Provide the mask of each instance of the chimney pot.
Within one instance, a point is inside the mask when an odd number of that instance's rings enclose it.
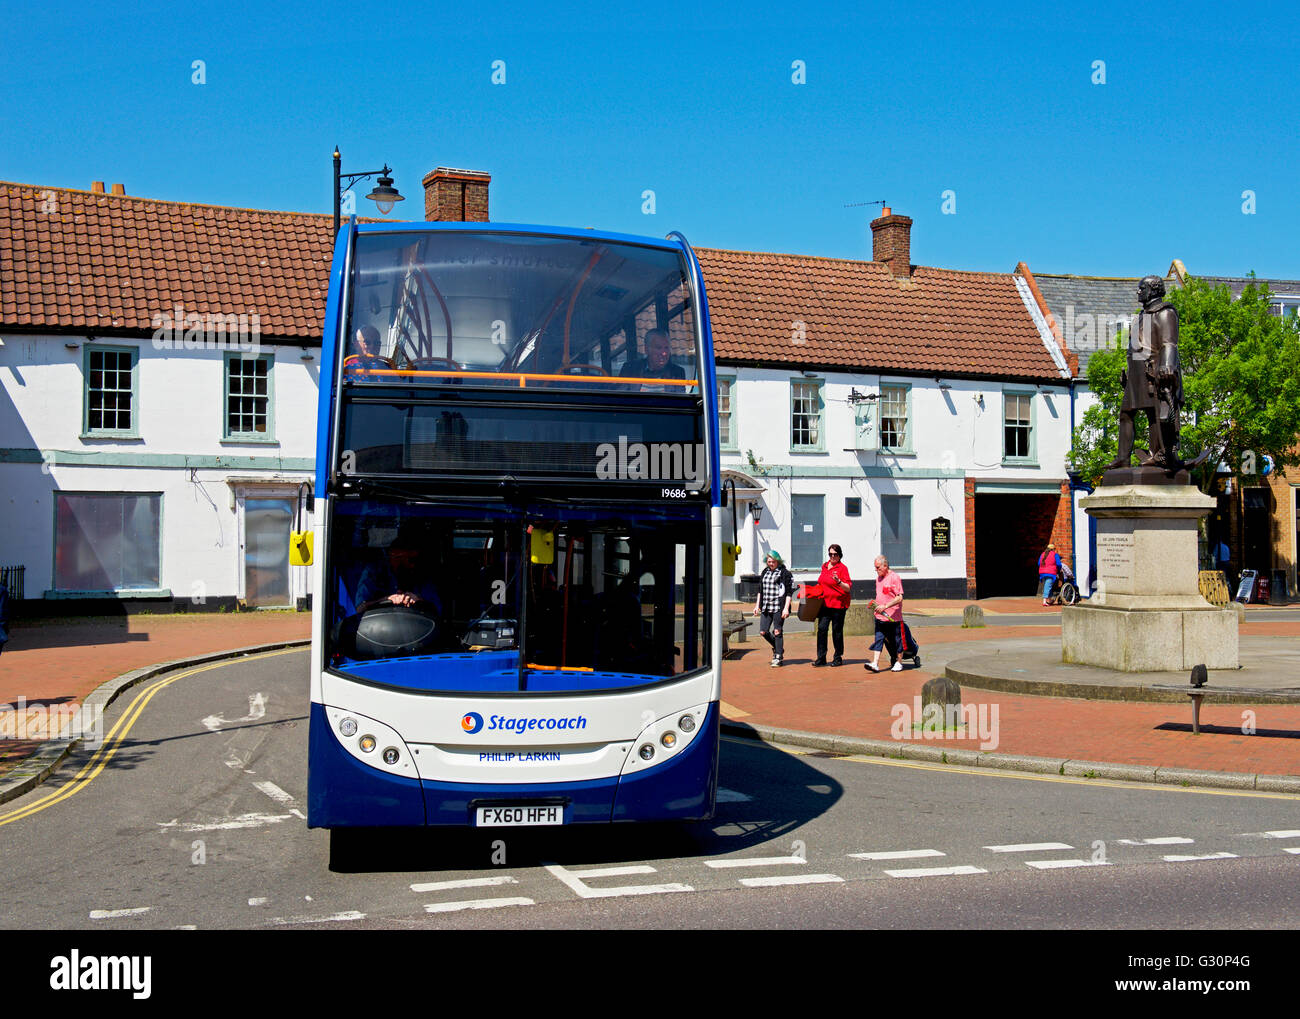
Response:
[[[112,186],[112,195],[125,196],[126,194],[123,183],[114,183]]]
[[[93,181],[91,189],[92,193],[101,194],[105,194],[105,185],[103,181]]]
[[[488,172],[439,167],[425,176],[422,181],[425,192],[425,221],[489,222],[489,188],[491,176]]]

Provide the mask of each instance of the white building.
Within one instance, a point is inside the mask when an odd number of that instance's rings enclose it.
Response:
[[[4,253],[0,331],[0,566],[22,566],[25,599],[109,599],[164,607],[295,606],[308,596],[308,570],[287,563],[287,534],[313,476],[319,345],[330,246],[331,218],[154,201],[112,194],[0,184],[0,248]]]
[[[709,300],[722,405],[723,468],[736,483],[742,511],[738,576],[760,572],[767,550],[778,549],[799,579],[815,579],[829,543],[839,543],[859,597],[874,592],[873,558],[884,552],[912,597],[979,597],[1035,591],[1038,555],[1050,539],[1070,562],[1073,506],[1064,460],[1070,444],[1070,364],[1022,279],[1013,274],[969,273],[914,266],[910,263],[910,219],[886,211],[872,224],[875,258],[871,262],[700,249]],[[755,586],[740,579],[737,595],[750,598]]]

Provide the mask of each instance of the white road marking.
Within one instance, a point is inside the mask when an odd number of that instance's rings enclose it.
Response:
[[[1122,839],[1116,840],[1117,844],[1128,845],[1166,845],[1191,844],[1195,841],[1191,838],[1181,837],[1154,837],[1156,838],[1136,839]]]
[[[198,929],[197,925],[191,924],[184,925],[180,925],[171,929],[178,930],[196,930]]]
[[[1278,839],[1283,839],[1300,838],[1300,830],[1280,830],[1276,831],[1267,831],[1262,834],[1268,837]]]
[[[410,884],[411,891],[419,893],[446,890],[479,887],[488,887],[506,884],[513,884],[518,883],[515,877],[508,875],[498,875],[490,877]]]
[[[802,875],[783,875],[763,877],[745,878],[740,879],[740,883],[747,887],[763,887],[820,883],[834,883],[843,882],[844,878],[831,874],[804,874]]]
[[[290,813],[295,816],[302,820],[306,820],[306,816],[297,809],[295,808],[290,810]]]
[[[1085,859],[1061,859],[1057,860],[1029,860],[1024,862],[1030,867],[1040,870],[1110,865],[1109,861]]]
[[[1238,858],[1236,854],[1223,851],[1205,855],[1165,855],[1162,859],[1166,862],[1185,862],[1220,859]]]
[[[192,832],[254,828],[281,822],[290,818],[290,814],[278,815],[251,813],[236,817],[221,819],[206,823],[191,822],[183,824],[177,820],[166,822],[157,822],[160,827],[181,832]]]
[[[820,784],[811,784],[806,787],[811,791],[823,795],[829,795],[832,791],[830,785]]]
[[[907,859],[942,857],[947,854],[933,849],[870,852],[847,854],[852,858],[881,861]]]
[[[361,920],[366,918],[366,914],[356,911],[346,911],[327,916],[314,916],[279,918],[272,919],[272,923],[279,925],[288,925]]]
[[[748,802],[752,801],[752,797],[740,792],[719,787],[717,790],[716,799],[717,802]]]
[[[1300,847],[1283,847],[1283,851],[1289,854],[1300,854]]]
[[[795,856],[780,856],[778,857],[767,857],[709,860],[705,861],[706,866],[713,868],[755,867],[768,865],[797,864],[801,865],[806,863],[806,859]]]
[[[885,872],[888,876],[898,878],[911,878],[935,876],[950,876],[988,873],[982,868],[966,865],[960,866],[929,868],[914,868],[898,870],[886,870]]]
[[[438,913],[451,912],[469,909],[483,909],[534,905],[534,900],[524,897],[503,897],[474,900],[428,904],[423,907],[427,913]]]
[[[656,872],[654,867],[647,865],[629,865],[617,867],[595,868],[578,871],[570,870],[569,874],[573,877],[583,880],[590,878],[624,876],[628,876],[644,874],[651,874]]]
[[[254,787],[269,797],[278,802],[286,804],[291,804],[295,802],[294,797],[270,781],[253,782]]]
[[[265,897],[254,897],[247,900],[250,907],[255,906],[261,906],[266,905],[269,900]]]
[[[585,884],[585,879],[602,876],[616,876],[635,873],[654,873],[654,867],[622,867],[577,871],[570,871],[560,865],[546,864],[547,870],[580,897],[584,899],[694,891],[691,886],[678,883],[607,888],[592,888]]]
[[[1015,844],[983,847],[987,850],[998,853],[1034,852],[1052,850],[1069,850],[1075,848],[1067,844],[1059,842],[1045,842],[1041,843]]]
[[[136,907],[130,908],[107,910],[91,910],[88,917],[93,920],[106,919],[115,919],[142,914],[150,911],[152,907]]]
[[[211,715],[202,719],[202,724],[210,731],[214,732],[219,731],[223,726],[256,721],[264,717],[266,713],[267,697],[265,693],[258,692],[249,696],[249,713],[242,718],[234,720],[228,720],[218,715]]]

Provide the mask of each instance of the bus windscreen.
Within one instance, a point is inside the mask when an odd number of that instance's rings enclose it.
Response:
[[[578,508],[541,505],[491,509],[357,499],[341,503],[336,510],[330,554],[335,597],[328,639],[328,661],[343,673],[381,685],[432,692],[584,692],[642,686],[693,672],[709,663],[705,563],[706,522],[702,511],[683,507]],[[529,551],[532,531],[545,531],[555,552],[549,562],[534,562]]]
[[[376,383],[563,388],[612,393],[654,392],[693,398],[699,395],[696,325],[683,258],[677,251],[614,241],[523,234],[409,231],[361,234],[356,241],[355,269],[344,365],[345,380],[353,384]]]

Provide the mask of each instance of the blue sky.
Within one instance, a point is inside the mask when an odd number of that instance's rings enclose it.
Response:
[[[1300,279],[1300,239],[1297,22],[1294,6],[1229,8],[1221,4],[1101,5],[1086,13],[998,3],[953,12],[934,4],[710,4],[657,3],[641,11],[615,4],[346,4],[285,1],[259,11],[216,5],[11,4],[0,86],[8,100],[0,129],[0,180],[88,189],[92,180],[123,183],[133,195],[234,206],[330,212],[332,151],[339,144],[347,172],[391,164],[404,202],[393,215],[422,217],[421,177],[438,164],[490,171],[493,219],[604,228],[654,236],[679,228],[697,245],[869,259],[872,206],[845,207],[881,199],[913,220],[912,261],[957,269],[1009,271],[1023,258],[1035,271],[1109,275],[1162,274],[1176,256],[1194,273]],[[193,61],[203,61],[206,83],[193,84]],[[654,191],[655,215],[642,213],[646,190]],[[492,83],[495,61],[504,61],[505,84]],[[795,60],[804,62],[806,83],[793,82]],[[945,191],[955,196],[955,214],[943,213]]]

